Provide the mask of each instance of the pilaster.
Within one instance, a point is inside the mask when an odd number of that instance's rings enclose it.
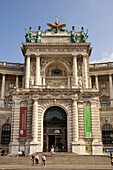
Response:
[[[33,103],[34,101],[33,106],[32,121],[32,141],[30,143],[30,154],[35,153],[33,152],[38,152],[38,99],[33,99]]]

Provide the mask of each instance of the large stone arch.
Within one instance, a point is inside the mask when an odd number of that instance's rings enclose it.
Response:
[[[41,126],[38,126],[40,131],[41,131],[40,137],[41,139],[40,138],[41,144],[40,142],[41,147],[40,150],[43,151],[43,144],[42,146],[43,142],[43,126],[44,114],[45,112],[49,107],[56,106],[60,107],[66,112],[67,116],[67,151],[70,152],[71,152],[72,135],[72,126],[71,119],[72,115],[71,106],[72,105],[71,101],[59,100],[58,100],[52,99],[54,100],[40,101],[39,104],[39,108],[38,112],[40,117],[41,117]]]
[[[54,61],[50,61],[50,62],[45,65],[47,66],[45,66],[43,71],[45,72],[47,69],[49,67],[53,64],[57,62],[57,63],[62,64],[66,69],[68,73],[69,71],[69,67],[66,65],[67,64],[61,61],[52,60]]]

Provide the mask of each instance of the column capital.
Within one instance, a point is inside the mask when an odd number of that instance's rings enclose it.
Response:
[[[72,53],[73,58],[74,57],[77,57],[79,55],[75,53]]]
[[[35,103],[37,101],[38,103],[39,98],[32,98],[32,99]]]

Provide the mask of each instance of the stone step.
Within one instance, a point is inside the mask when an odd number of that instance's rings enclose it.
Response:
[[[52,157],[51,158],[51,154],[46,152],[47,153],[43,153],[45,154],[47,159],[46,162],[47,165],[70,165],[75,164],[73,165],[82,164],[91,164],[102,165],[100,164],[106,165],[110,165],[111,161],[109,157],[107,156],[84,156],[71,153],[64,152],[60,153],[61,152],[56,152],[54,156]],[[17,164],[25,165],[29,164],[30,165],[31,163],[30,156],[23,157],[7,156],[0,156],[0,165],[6,164],[9,165],[19,165]],[[42,153],[39,153],[40,162],[39,160],[40,164],[41,163],[41,159]]]

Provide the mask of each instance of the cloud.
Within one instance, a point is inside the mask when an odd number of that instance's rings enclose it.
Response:
[[[102,56],[103,57],[98,60],[95,60],[89,62],[91,63],[98,63],[109,62],[113,62],[113,52],[110,54],[103,52]]]

